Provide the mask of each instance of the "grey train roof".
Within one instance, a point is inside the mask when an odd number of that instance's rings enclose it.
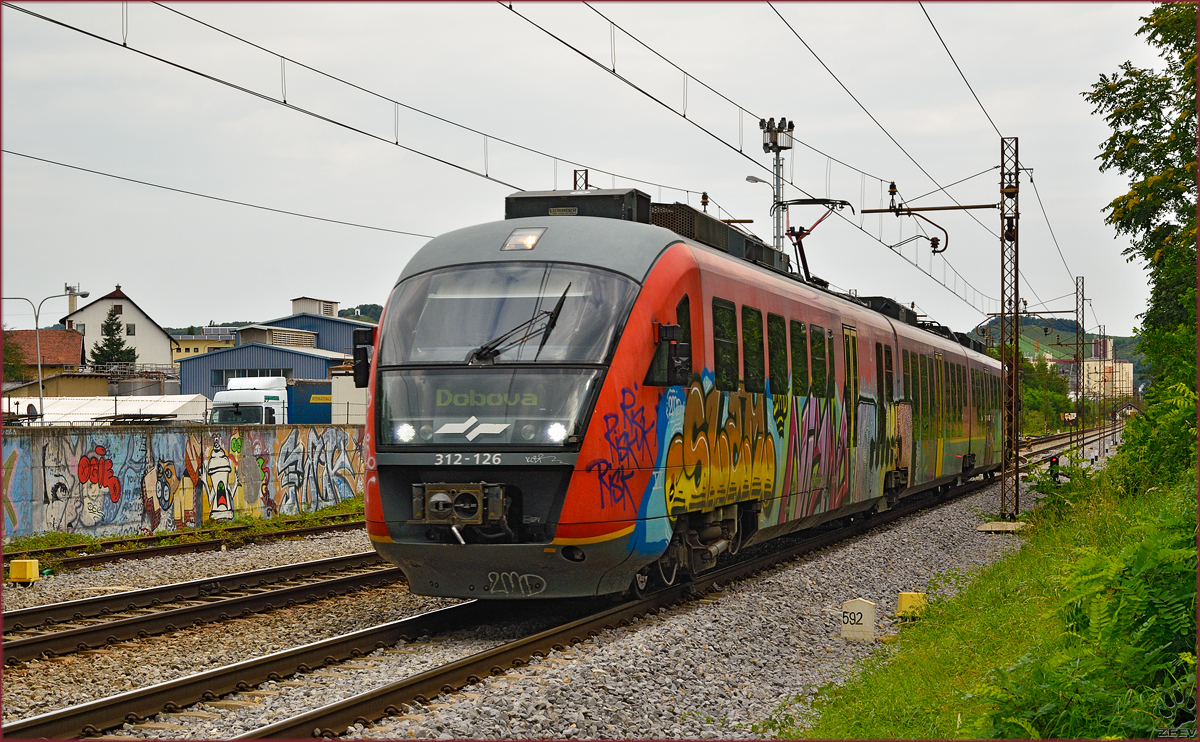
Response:
[[[468,227],[443,234],[426,243],[407,263],[398,280],[441,267],[489,262],[530,261],[570,262],[595,266],[623,274],[640,283],[665,248],[671,244],[685,241],[681,236],[663,227],[609,218],[578,216],[545,216],[502,220]],[[545,227],[546,231],[532,250],[500,251],[501,246],[516,228]]]

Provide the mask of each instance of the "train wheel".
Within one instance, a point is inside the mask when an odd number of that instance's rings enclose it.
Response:
[[[649,568],[645,568],[635,574],[631,583],[630,591],[634,598],[640,599],[646,596],[650,591],[650,572]]]

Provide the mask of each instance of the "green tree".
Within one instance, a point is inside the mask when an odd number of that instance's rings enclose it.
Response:
[[[1163,72],[1138,68],[1126,61],[1117,73],[1102,76],[1084,96],[1105,119],[1114,133],[1101,145],[1100,170],[1115,169],[1130,179],[1130,190],[1107,205],[1106,221],[1132,240],[1125,254],[1129,260],[1143,262],[1149,274],[1151,294],[1139,334],[1139,349],[1146,353],[1154,382],[1161,387],[1184,383],[1195,389],[1197,155],[1196,4],[1168,3],[1156,6],[1138,30],[1167,62]]]
[[[137,359],[136,349],[126,345],[123,336],[123,324],[114,305],[109,311],[101,327],[101,332],[103,339],[95,343],[90,353],[90,362],[93,366],[111,363],[136,363]]]
[[[3,334],[3,377],[5,381],[25,381],[28,377],[23,349],[13,338],[6,329]]]

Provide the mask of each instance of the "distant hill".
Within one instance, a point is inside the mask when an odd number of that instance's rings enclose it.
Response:
[[[339,310],[339,317],[364,321],[369,321],[377,324],[382,314],[383,306],[376,304],[362,304],[355,307]]]
[[[1021,352],[1027,356],[1041,356],[1049,351],[1054,357],[1067,358],[1073,357],[1077,325],[1073,319],[1050,318],[1045,319],[1024,317],[1021,326]],[[1134,369],[1134,385],[1136,389],[1148,379],[1143,369],[1144,354],[1139,351],[1137,337],[1109,336],[1113,343],[1114,359],[1132,361]],[[992,334],[998,333],[999,317],[993,317],[978,327],[991,329]],[[1091,356],[1091,341],[1097,336],[1087,332],[1084,337],[1085,343],[1085,356]],[[1047,323],[1051,329],[1046,331]]]

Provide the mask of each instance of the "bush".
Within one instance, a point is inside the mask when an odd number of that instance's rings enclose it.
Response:
[[[1008,738],[1071,737],[1148,737],[1191,724],[1194,735],[1196,666],[1196,553],[1195,472],[1193,468],[1168,511],[1135,526],[1139,539],[1108,557],[1091,548],[1082,548],[1078,559],[1060,579],[1064,596],[1051,619],[1057,618],[1065,629],[1059,642],[1048,650],[1025,656],[1013,666],[992,671],[987,681],[974,689],[971,697],[989,699],[993,708],[969,727],[972,736]]]

